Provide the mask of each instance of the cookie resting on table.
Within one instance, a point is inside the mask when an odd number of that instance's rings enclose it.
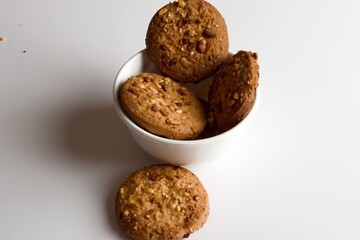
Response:
[[[115,203],[116,216],[118,223],[122,230],[135,239],[140,240],[176,240],[181,239],[200,229],[205,223],[209,214],[209,206],[208,195],[204,187],[198,178],[190,171],[184,168],[166,164],[158,164],[144,167],[136,171],[126,178],[119,188],[116,198]]]

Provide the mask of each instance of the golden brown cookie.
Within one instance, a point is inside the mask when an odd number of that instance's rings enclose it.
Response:
[[[213,74],[226,58],[228,53],[229,45],[227,27],[225,21],[217,9],[207,2],[203,0],[178,0],[180,1],[170,3],[159,10],[153,17],[148,28],[146,38],[146,45],[148,53],[154,64],[161,72],[177,81],[186,82],[196,82],[204,79]]]
[[[120,98],[122,106],[125,111],[132,119],[136,123],[143,128],[154,134],[168,138],[181,140],[188,139],[192,139],[198,136],[204,128],[207,122],[206,111],[201,101],[187,88],[181,84],[174,81],[168,77],[153,73],[143,73],[129,78],[122,86],[120,92]]]
[[[209,205],[207,192],[198,178],[191,172],[184,168],[166,164],[158,164],[141,168],[127,177],[120,187],[117,194],[115,202],[116,217],[120,226],[127,234],[136,239],[141,240],[176,240],[188,236],[202,227],[206,222],[209,212]]]
[[[259,73],[259,67],[257,61],[258,55],[255,53],[244,51],[240,51],[232,56],[230,56],[214,75],[212,85],[210,86],[208,100],[209,98],[209,116],[208,120],[210,127],[216,129],[217,134],[228,130],[240,122],[250,111],[254,103],[256,96],[256,88],[258,87]]]

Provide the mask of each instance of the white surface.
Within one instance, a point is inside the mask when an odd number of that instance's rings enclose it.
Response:
[[[213,0],[212,4],[217,7],[227,21],[232,52],[241,49],[257,51],[259,55],[262,97],[258,112],[235,150],[225,160],[189,166],[202,180],[210,195],[211,212],[207,224],[189,239],[299,240],[310,239],[360,239],[360,66],[360,4],[357,0],[339,1],[335,0],[293,1],[227,1]],[[79,0],[75,1],[33,0],[24,1],[0,0],[0,35],[7,38],[0,45],[0,239],[12,240],[67,239],[127,239],[114,225],[113,200],[118,184],[132,171],[147,164],[156,162],[138,148],[116,114],[112,100],[112,85],[117,72],[126,59],[143,48],[147,25],[154,12],[169,1]]]

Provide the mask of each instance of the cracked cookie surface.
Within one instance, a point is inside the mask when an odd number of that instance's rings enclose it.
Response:
[[[229,46],[227,27],[224,19],[215,7],[203,0],[180,0],[168,4],[162,8],[154,15],[149,24],[146,37],[146,46],[148,53],[154,64],[163,74],[169,76],[177,81],[186,82],[195,82],[203,80],[212,75],[227,57]]]
[[[168,138],[182,140],[196,138],[202,131],[206,124],[206,111],[202,103],[195,94],[186,87],[181,84],[174,81],[168,77],[153,73],[143,73],[131,77],[121,86],[120,95],[121,105],[130,118],[141,127],[154,134]]]
[[[198,178],[190,171],[184,168],[166,164],[158,164],[144,167],[136,171],[126,178],[119,188],[117,194],[115,202],[116,218],[121,228],[128,234],[134,238],[140,240],[153,240],[157,239],[170,240],[176,240],[188,236],[202,227],[205,223],[209,213],[209,206],[208,195],[204,187]]]
[[[226,61],[213,76],[213,81],[210,86],[208,100],[209,98],[209,103],[208,122],[211,129],[215,129],[215,135],[228,130],[236,125],[247,116],[253,105],[256,97],[256,90],[258,86],[259,74],[259,67],[257,61],[258,57],[257,53],[246,51],[240,51],[231,57],[230,55]]]

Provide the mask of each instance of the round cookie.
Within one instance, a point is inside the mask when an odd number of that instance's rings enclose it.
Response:
[[[174,81],[168,77],[153,73],[143,73],[129,78],[122,86],[120,92],[120,98],[122,106],[126,113],[141,127],[157,135],[172,139],[182,140],[196,138],[202,131],[207,123],[206,111],[201,101],[187,88],[181,84]]]
[[[126,178],[119,188],[115,202],[115,210],[118,223],[125,232],[132,237],[138,240],[153,240],[157,239],[168,240],[176,240],[188,236],[202,227],[206,222],[209,212],[209,204],[207,192],[198,178],[191,172],[184,168],[166,164],[159,164],[144,167],[136,171]]]
[[[216,129],[216,135],[233,127],[246,117],[253,105],[256,97],[256,89],[258,85],[259,75],[259,67],[257,61],[258,55],[255,53],[244,51],[240,51],[232,56],[230,56],[214,75],[212,84],[210,85],[208,98],[209,102],[208,122],[211,128]]]
[[[215,7],[203,0],[180,0],[168,4],[159,10],[153,17],[148,27],[146,38],[146,46],[148,53],[154,64],[161,72],[177,81],[186,82],[196,82],[205,79],[213,74],[226,58],[228,53],[229,45],[227,27],[224,19]]]

